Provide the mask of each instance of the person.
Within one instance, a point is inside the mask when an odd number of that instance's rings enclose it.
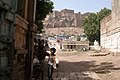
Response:
[[[38,61],[36,54],[33,59],[33,66],[35,66],[39,64],[39,59]]]
[[[52,77],[53,73],[53,69],[54,69],[58,68],[56,66],[56,54],[55,56],[56,49],[55,48],[51,48],[50,50],[51,54],[49,55],[48,64],[48,78],[49,80],[53,80]]]
[[[45,46],[44,45],[44,40],[39,40],[38,45],[38,49],[36,50],[37,52],[37,57],[40,62],[45,60],[45,57],[48,56],[49,56],[49,54],[46,50]]]
[[[46,56],[49,56],[49,54],[50,53],[46,52],[46,49],[44,45],[44,40],[41,40],[39,38],[37,43],[36,41],[37,45],[35,45],[34,49],[34,53],[33,66],[33,76],[35,79],[36,80],[40,78],[42,79],[40,80],[43,80],[44,70],[44,61]]]
[[[34,80],[37,80],[40,74],[41,69],[40,71],[39,66],[39,59],[38,61],[36,54],[33,58],[33,73],[32,77],[36,79]],[[43,73],[43,72],[42,71],[42,73]]]

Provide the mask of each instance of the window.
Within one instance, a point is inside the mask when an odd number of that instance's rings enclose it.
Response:
[[[20,16],[24,17],[24,12],[25,8],[24,10],[25,4],[25,0],[18,0],[17,11],[17,12]]]

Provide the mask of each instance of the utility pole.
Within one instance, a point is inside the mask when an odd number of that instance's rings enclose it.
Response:
[[[28,55],[27,53],[26,60],[26,79],[24,80],[32,80],[32,67],[33,69],[32,65],[33,66],[32,62],[33,58],[33,42],[34,36],[33,38],[34,34],[35,20],[36,6],[36,0],[31,0],[29,1],[28,12],[28,20],[29,24],[28,29],[27,35],[28,33],[27,38],[28,40],[27,41]]]

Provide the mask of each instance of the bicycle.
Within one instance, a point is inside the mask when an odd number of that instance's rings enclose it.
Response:
[[[43,80],[44,72],[40,67],[39,65],[35,65],[34,67],[33,65],[33,78],[36,80]]]

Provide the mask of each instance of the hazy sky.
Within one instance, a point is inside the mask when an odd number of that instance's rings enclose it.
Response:
[[[74,12],[79,12],[83,13],[88,12],[98,12],[105,7],[109,9],[111,9],[111,0],[50,0],[54,2],[54,10],[58,10],[59,11],[66,8],[67,9],[71,9],[76,11]]]

